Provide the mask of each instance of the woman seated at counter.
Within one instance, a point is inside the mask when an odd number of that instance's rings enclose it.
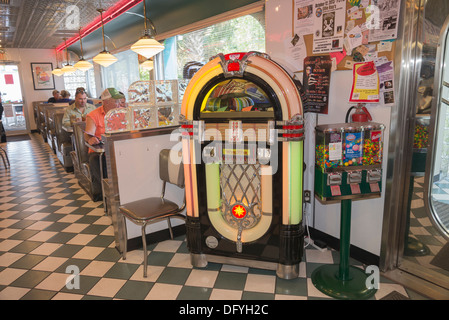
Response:
[[[75,102],[67,107],[64,114],[62,121],[63,122],[63,126],[68,127],[72,126],[74,122],[85,121],[87,114],[96,109],[94,105],[89,103],[88,104],[87,95],[85,91],[81,89],[77,89],[75,96]]]
[[[108,88],[101,93],[102,106],[101,106],[87,114],[86,120],[85,137],[86,142],[91,145],[98,145],[101,141],[101,135],[105,133],[105,127],[104,120],[105,116],[110,110],[121,107],[121,100],[126,97],[114,88]],[[94,202],[95,201],[101,200],[102,196],[101,181],[100,162],[99,164],[100,154],[95,152],[89,148],[89,165],[91,170],[92,178]],[[105,157],[102,157],[103,165],[103,173],[104,177],[107,177],[105,160]]]

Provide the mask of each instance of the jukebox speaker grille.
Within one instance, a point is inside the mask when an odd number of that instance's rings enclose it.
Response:
[[[262,214],[262,206],[260,192],[261,179],[260,176],[260,164],[222,164],[220,167],[220,184],[222,192],[222,214],[225,221],[232,227],[238,230],[236,242],[237,242],[237,252],[242,252],[242,246],[241,235],[243,230],[252,228],[257,225],[261,218]]]

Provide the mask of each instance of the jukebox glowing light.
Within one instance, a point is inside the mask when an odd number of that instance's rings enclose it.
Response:
[[[240,219],[244,218],[246,216],[247,212],[247,211],[243,205],[237,204],[232,209],[232,213],[235,218]]]

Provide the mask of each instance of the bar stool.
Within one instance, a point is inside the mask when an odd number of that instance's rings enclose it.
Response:
[[[143,276],[147,278],[147,267],[148,263],[147,259],[146,226],[151,223],[165,219],[167,219],[171,239],[173,239],[173,233],[171,225],[170,218],[182,218],[185,222],[185,216],[181,214],[185,207],[185,197],[182,205],[180,206],[173,202],[165,198],[165,191],[166,183],[170,183],[184,189],[184,179],[183,166],[182,162],[175,164],[171,161],[170,156],[173,151],[166,149],[162,149],[159,155],[159,176],[163,183],[162,188],[162,193],[160,197],[151,197],[131,202],[120,206],[119,209],[123,216],[124,228],[124,248],[122,256],[126,261],[127,244],[126,218],[137,225],[141,226],[143,248],[144,254],[144,265]]]

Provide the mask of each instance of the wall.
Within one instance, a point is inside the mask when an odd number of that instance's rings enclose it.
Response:
[[[18,63],[21,82],[24,105],[24,111],[27,117],[28,129],[31,130],[37,129],[34,120],[32,102],[35,101],[45,101],[52,96],[52,90],[34,90],[31,67],[31,63],[36,62],[53,62],[53,68],[56,68],[56,58],[54,49],[35,49],[11,48],[6,51],[11,60]],[[55,86],[56,89],[60,90],[64,89],[64,83],[63,78],[54,76]]]
[[[331,77],[329,101],[329,115],[305,114],[305,121],[306,135],[304,154],[307,169],[304,176],[304,190],[314,190],[314,155],[315,151],[314,134],[314,129],[317,124],[344,123],[346,113],[350,106],[348,102],[352,80],[352,71],[333,71]],[[352,201],[351,238],[351,244],[376,255],[380,255],[381,238],[384,207],[384,191],[381,198],[369,200],[357,201]],[[280,64],[293,76],[294,74],[289,67],[286,57],[287,53],[284,41],[292,38],[292,0],[266,0],[266,51],[272,59]],[[323,205],[313,198],[311,205],[306,206],[305,216],[310,226],[329,235],[340,238],[340,204]],[[390,108],[377,106],[368,108],[373,117],[373,121],[386,125],[384,148],[384,160],[387,154],[390,118]],[[386,166],[386,161],[383,161],[383,185],[381,189],[385,190]],[[302,81],[302,72],[296,75]]]

